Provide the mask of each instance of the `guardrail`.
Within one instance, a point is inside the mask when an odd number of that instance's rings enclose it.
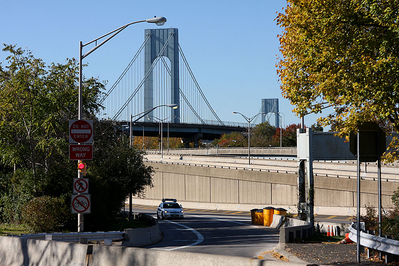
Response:
[[[361,231],[360,234],[360,245],[369,249],[379,251],[385,253],[385,263],[389,263],[393,258],[394,256],[398,256],[399,252],[399,241],[385,238],[365,233]],[[354,223],[353,222],[349,229],[349,237],[353,242],[357,243],[357,229],[353,227]]]

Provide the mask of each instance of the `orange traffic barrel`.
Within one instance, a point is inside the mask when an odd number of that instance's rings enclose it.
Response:
[[[274,214],[285,216],[287,211],[287,210],[282,208],[278,208],[274,210]]]
[[[259,225],[263,225],[263,210],[261,209],[257,209],[255,212],[255,224]]]
[[[265,207],[263,210],[263,225],[266,226],[270,226],[273,220],[274,208],[272,207]]]
[[[259,209],[252,209],[251,212],[251,222],[252,224],[256,224],[255,219],[255,212]]]

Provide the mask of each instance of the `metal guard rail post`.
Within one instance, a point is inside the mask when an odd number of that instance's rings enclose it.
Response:
[[[399,241],[385,238],[366,233],[361,231],[360,234],[360,245],[366,247],[370,249],[379,251],[388,254],[386,255],[391,254],[397,256],[399,255]],[[355,223],[351,223],[353,224],[349,227],[349,237],[352,241],[356,243],[357,237],[357,230],[354,226]],[[389,261],[388,256],[385,256],[385,262],[388,263]]]

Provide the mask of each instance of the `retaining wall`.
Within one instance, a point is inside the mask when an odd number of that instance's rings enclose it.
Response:
[[[214,168],[210,167],[155,163],[145,163],[155,168],[155,174],[153,180],[153,186],[146,189],[143,199],[158,202],[163,198],[175,198],[186,207],[205,206],[209,208],[249,211],[254,208],[262,208],[266,206],[282,207],[293,213],[297,213],[297,175],[288,173]],[[343,215],[351,216],[356,214],[357,183],[356,179],[314,176],[315,201],[314,214]],[[361,206],[377,206],[378,190],[377,181],[361,180]],[[393,207],[391,198],[399,183],[382,182],[382,207],[387,208]],[[361,214],[365,213],[364,207]]]

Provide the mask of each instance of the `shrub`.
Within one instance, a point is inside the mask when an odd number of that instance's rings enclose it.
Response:
[[[60,198],[55,198],[47,196],[43,196],[34,198],[25,204],[22,209],[22,216],[23,220],[29,229],[32,233],[47,232],[61,231],[62,227],[66,224],[71,217],[69,207],[65,204],[65,200]]]

